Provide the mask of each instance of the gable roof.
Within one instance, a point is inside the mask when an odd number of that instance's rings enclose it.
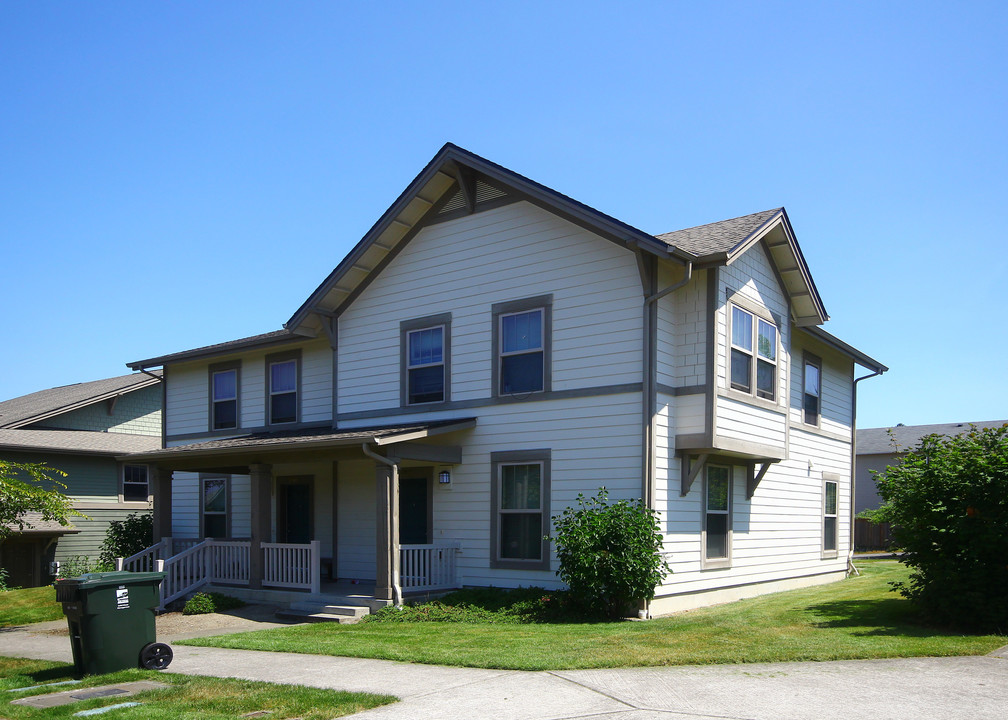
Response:
[[[161,447],[161,437],[155,436],[108,432],[50,429],[0,429],[0,450],[24,452],[44,451],[49,452],[112,456],[156,450]]]
[[[160,374],[155,372],[156,378],[141,372],[112,378],[63,386],[40,391],[6,401],[0,402],[0,429],[10,429],[19,428],[100,402],[133,392],[160,382]]]
[[[906,451],[916,446],[923,437],[934,434],[945,436],[953,436],[968,432],[973,429],[1000,428],[1008,423],[1007,419],[997,421],[989,421],[908,426],[902,426],[861,429],[856,431],[857,455],[894,454]]]

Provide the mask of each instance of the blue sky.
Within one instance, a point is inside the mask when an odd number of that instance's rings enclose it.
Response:
[[[0,331],[0,398],[123,373],[129,361],[278,329],[444,143],[451,141],[645,230],[659,233],[785,205],[832,321],[825,328],[892,368],[890,374],[860,384],[860,427],[1008,418],[1008,384],[1002,379],[1008,347],[1002,311],[1006,271],[1001,224],[1007,191],[1005,3],[605,3],[11,2],[0,4]]]

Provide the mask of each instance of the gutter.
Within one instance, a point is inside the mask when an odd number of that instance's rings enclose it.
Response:
[[[392,460],[371,450],[366,442],[361,444],[361,448],[364,455],[380,463],[392,468],[393,488],[389,495],[389,507],[385,510],[388,514],[387,520],[390,533],[388,537],[389,553],[389,559],[391,571],[391,587],[394,604],[398,607],[402,606],[402,592],[399,575],[399,546],[395,521],[395,506],[398,502],[398,486],[399,464]]]
[[[851,443],[850,484],[850,514],[849,527],[848,576],[860,574],[853,562],[855,526],[855,509],[856,451],[857,443],[856,439],[857,419],[857,384],[863,380],[882,375],[888,368],[878,365],[872,373],[855,379],[852,385],[852,410]]]

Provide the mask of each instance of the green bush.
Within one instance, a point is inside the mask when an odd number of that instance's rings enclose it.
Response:
[[[661,553],[662,540],[656,511],[645,506],[641,500],[609,502],[606,487],[601,487],[595,497],[586,500],[582,494],[577,496],[578,508],[568,507],[559,515],[553,517],[559,567],[557,574],[569,587],[571,601],[590,614],[610,618],[624,617],[635,610],[637,603],[653,599],[656,588],[670,571]]]
[[[57,578],[71,578],[93,572],[101,572],[113,570],[115,568],[93,560],[89,556],[76,555],[69,556],[60,562]]]
[[[153,522],[151,513],[134,513],[119,521],[112,521],[109,525],[106,535],[102,545],[99,563],[110,568],[114,568],[116,558],[125,558],[133,555],[153,545]]]
[[[954,437],[926,436],[894,466],[875,476],[879,493],[884,502],[870,519],[892,523],[892,545],[903,549],[901,561],[911,568],[909,582],[895,584],[895,588],[919,606],[932,620],[972,630],[1000,632],[1008,631],[1008,510],[1008,425],[998,428],[976,430]]]
[[[185,615],[209,614],[242,607],[247,603],[237,598],[219,593],[210,593],[196,592],[184,605],[182,612]]]

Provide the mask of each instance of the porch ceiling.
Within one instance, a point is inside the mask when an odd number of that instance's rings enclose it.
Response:
[[[257,433],[178,446],[123,456],[119,460],[153,464],[165,469],[179,470],[226,471],[237,473],[247,472],[248,465],[259,463],[269,464],[304,459],[309,452],[312,459],[331,458],[364,458],[360,446],[366,443],[378,446],[394,446],[398,443],[413,443],[426,438],[471,428],[476,425],[476,418],[463,418],[424,423],[364,428],[340,431],[329,428],[271,433]]]

